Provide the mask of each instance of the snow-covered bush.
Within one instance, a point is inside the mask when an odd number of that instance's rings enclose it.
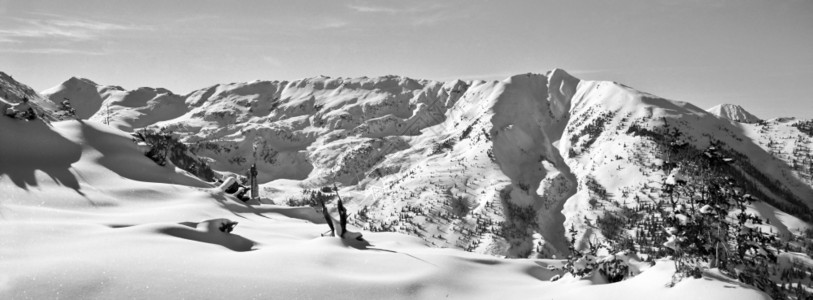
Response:
[[[9,117],[21,120],[34,120],[37,118],[37,114],[34,110],[29,101],[27,97],[24,97],[20,103],[13,104],[9,105],[3,105],[3,114]]]
[[[613,255],[600,259],[598,262],[598,270],[601,275],[606,279],[608,283],[613,283],[621,281],[627,277],[630,274],[629,270],[630,268],[626,261],[619,259]]]
[[[66,99],[61,102],[60,107],[60,112],[64,117],[77,118],[76,111],[72,106],[70,103],[70,101]]]
[[[145,155],[161,166],[165,166],[168,160],[178,167],[206,181],[214,181],[215,177],[214,172],[205,161],[192,153],[187,145],[180,142],[172,132],[168,131],[163,128],[156,131],[144,128],[139,130],[132,134],[134,142],[138,143],[143,142],[147,143],[151,148]]]
[[[621,258],[628,257],[626,250],[615,252],[615,249],[597,241],[589,241],[586,249],[580,251],[576,249],[575,240],[577,233],[572,225],[569,231],[571,236],[569,248],[570,253],[562,270],[577,278],[586,278],[594,276],[596,271],[609,283],[614,283],[624,280],[630,276],[630,267],[628,261]],[[605,255],[600,257],[597,252],[603,248],[611,252],[621,254],[621,256],[615,255]]]

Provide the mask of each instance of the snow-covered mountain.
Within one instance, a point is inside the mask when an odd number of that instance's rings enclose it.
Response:
[[[88,79],[73,77],[59,85],[40,92],[41,95],[57,105],[61,104],[65,100],[69,101],[76,111],[77,118],[87,119],[100,110],[102,103],[102,99],[97,89],[99,85]]]
[[[216,171],[244,174],[256,160],[262,185],[261,197],[278,204],[302,198],[301,189],[341,184],[352,211],[357,212],[354,224],[366,230],[398,231],[419,236],[431,245],[462,248],[477,252],[515,257],[563,255],[567,249],[565,228],[576,227],[582,242],[602,237],[589,222],[624,207],[658,200],[664,176],[654,140],[630,133],[641,128],[654,131],[667,127],[681,130],[687,143],[701,149],[719,141],[739,157],[742,170],[757,170],[757,177],[774,179],[760,184],[767,202],[809,219],[813,188],[802,176],[763,148],[739,125],[726,122],[691,104],[663,99],[614,82],[579,80],[559,68],[545,74],[521,74],[502,81],[427,81],[395,76],[352,78],[317,77],[294,81],[261,81],[214,85],[180,97],[166,90],[142,88],[127,92],[120,88],[96,86],[105,106],[111,104],[110,122],[124,131],[142,127],[163,128],[175,133],[196,155],[206,158]],[[724,116],[751,116],[736,106],[723,105]],[[807,229],[805,221],[794,221],[784,232]],[[102,108],[89,119],[99,121],[108,116]],[[80,101],[82,89],[62,92]],[[601,186],[608,196],[596,196],[590,187]]]
[[[123,130],[131,131],[135,128],[141,128],[157,122],[174,118],[183,114],[189,109],[184,103],[184,97],[174,94],[168,90],[161,88],[152,88],[144,87],[129,91],[117,86],[102,86],[88,79],[73,77],[61,84],[39,93],[56,104],[68,100],[76,111],[76,115],[80,118],[107,124]]]
[[[742,123],[756,123],[762,120],[761,119],[747,111],[742,107],[738,105],[730,104],[720,104],[706,110],[716,116],[720,118],[726,119]]]
[[[579,289],[581,293],[569,292],[578,279],[547,282],[558,273],[546,266],[561,266],[573,236],[577,248],[619,239],[598,225],[611,218],[627,218],[630,211],[664,203],[674,164],[667,147],[718,148],[728,164],[726,176],[749,182],[748,192],[761,200],[749,206],[749,212],[769,221],[758,229],[778,233],[787,244],[810,230],[812,199],[809,121],[773,120],[758,124],[731,122],[688,103],[664,99],[614,82],[580,80],[558,68],[543,74],[519,74],[500,81],[433,81],[394,76],[351,78],[316,77],[293,81],[259,81],[213,85],[181,96],[160,88],[125,89],[73,78],[38,95],[20,83],[7,80],[0,83],[7,95],[1,103],[17,103],[24,96],[50,108],[44,115],[60,114],[60,103],[67,99],[84,121],[32,122],[0,117],[0,141],[21,140],[20,144],[0,147],[0,190],[7,200],[0,210],[20,230],[55,242],[34,241],[0,230],[0,240],[24,245],[0,262],[0,268],[16,270],[8,279],[0,275],[0,299],[5,281],[16,280],[13,296],[33,284],[20,278],[54,273],[58,268],[99,258],[88,248],[101,249],[101,261],[116,261],[115,248],[107,243],[111,239],[128,247],[127,255],[137,257],[120,273],[140,284],[167,287],[148,276],[139,251],[169,255],[156,262],[176,269],[161,274],[191,279],[197,287],[208,286],[201,281],[227,270],[228,278],[259,273],[265,267],[281,272],[267,280],[252,278],[249,285],[297,286],[303,295],[284,288],[285,296],[323,297],[323,290],[291,278],[313,278],[317,283],[343,278],[341,290],[372,297],[395,294],[407,298],[438,298],[444,289],[459,297],[509,295],[518,299],[544,293],[566,298],[604,297],[607,289]],[[189,155],[202,158],[221,176],[246,174],[252,162],[258,164],[261,200],[243,203],[171,163],[162,168],[145,157],[129,134],[142,129],[167,132],[185,144]],[[683,281],[675,293],[662,288],[675,269],[668,261],[652,266],[638,258],[624,258],[639,276],[615,286],[619,297],[647,298],[658,294],[684,298],[692,290],[709,290],[710,297],[765,296],[750,289],[725,289],[725,281]],[[353,252],[366,246],[318,238],[325,222],[311,209],[278,206],[307,202],[309,191],[336,184],[350,212],[351,231],[359,231],[382,252],[375,254]],[[64,261],[33,263],[50,252],[47,247],[77,250]],[[243,232],[225,236],[215,230],[222,218],[236,218]],[[244,284],[243,279],[218,281],[217,296]],[[248,255],[263,263],[251,268],[233,266],[241,260],[236,255]],[[378,278],[395,288],[368,291],[365,283]],[[99,278],[84,273],[73,286],[83,286]],[[390,266],[405,271],[381,273],[397,254],[404,254]],[[643,239],[635,229],[624,228],[626,238]],[[116,290],[104,287],[96,297],[111,298]],[[189,275],[188,265],[202,266],[202,274]],[[12,253],[10,244],[0,244],[0,254]],[[244,296],[258,297],[262,292],[248,288]],[[171,255],[156,244],[173,244]],[[193,295],[212,295],[190,288],[184,291]],[[111,277],[112,285],[124,286],[127,282]],[[532,260],[496,260],[493,256]],[[99,263],[94,270],[112,272]],[[325,267],[329,272],[302,271]],[[459,248],[473,253],[434,248]],[[35,224],[63,224],[58,228]]]

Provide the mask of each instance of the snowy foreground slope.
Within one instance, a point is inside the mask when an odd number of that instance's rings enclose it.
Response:
[[[0,265],[0,299],[110,299],[114,298],[161,299],[239,299],[260,298],[283,299],[439,299],[492,299],[500,296],[515,299],[648,299],[656,296],[663,299],[765,299],[762,293],[710,273],[707,278],[685,280],[672,288],[665,287],[674,269],[670,262],[660,262],[653,267],[642,267],[643,273],[622,283],[603,285],[567,277],[553,283],[548,280],[559,272],[547,269],[549,265],[558,266],[561,261],[537,259],[510,260],[456,250],[427,247],[422,240],[396,233],[364,233],[367,243],[320,236],[327,229],[320,216],[308,207],[294,208],[263,204],[249,206],[174,168],[161,168],[142,155],[124,132],[90,121],[62,121],[49,125],[1,117],[0,139],[18,141],[13,148],[4,143],[0,151]],[[224,218],[240,223],[231,234],[217,230]]]
[[[502,81],[437,82],[392,76],[352,79],[320,77],[289,82],[265,81],[216,85],[181,96],[160,88],[123,89],[74,78],[41,94],[28,95],[48,114],[67,98],[83,120],[22,121],[0,116],[0,219],[0,269],[13,271],[0,273],[0,298],[114,298],[118,296],[152,298],[278,298],[496,298],[627,298],[760,299],[766,295],[710,270],[700,279],[687,279],[668,289],[675,266],[667,259],[652,267],[632,257],[633,272],[639,275],[615,284],[603,284],[601,279],[577,280],[569,275],[557,281],[550,281],[568,250],[567,228],[574,228],[579,249],[598,239],[611,239],[594,225],[606,215],[662,200],[666,175],[656,142],[635,133],[665,127],[684,131],[683,141],[701,149],[723,142],[736,159],[735,166],[761,180],[756,188],[764,199],[748,209],[771,223],[761,226],[789,240],[808,229],[812,194],[808,171],[783,157],[771,136],[777,129],[726,121],[690,104],[662,99],[613,82],[582,81],[559,69],[544,74],[520,74]],[[143,155],[128,133],[144,128],[170,131],[222,176],[246,173],[252,162],[259,164],[262,200],[243,203],[175,166],[160,167]],[[306,202],[305,191],[335,184],[351,212],[351,230],[362,232],[369,244],[320,236],[328,228],[313,208],[279,206]],[[240,223],[230,235],[218,230],[223,217]],[[26,91],[25,86],[8,79],[3,90]],[[799,134],[798,128],[788,125],[781,129],[787,136]],[[17,103],[19,98],[6,97],[3,103]]]

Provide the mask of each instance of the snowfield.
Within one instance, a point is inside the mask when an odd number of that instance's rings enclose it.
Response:
[[[665,122],[686,132],[686,143],[706,148],[713,138],[732,146],[744,160],[777,181],[759,187],[776,203],[797,209],[813,207],[809,171],[795,169],[766,146],[765,132],[776,130],[796,135],[792,128],[775,125],[767,129],[723,120],[691,104],[658,98],[613,82],[582,81],[558,69],[545,74],[520,74],[501,81],[437,82],[392,76],[350,79],[321,77],[291,82],[265,81],[216,85],[181,96],[160,88],[125,89],[73,78],[39,96],[4,75],[1,107],[20,102],[24,93],[48,116],[66,98],[73,102],[79,117],[28,121],[0,117],[0,299],[179,299],[282,299],[770,299],[766,294],[710,268],[698,279],[685,279],[668,288],[676,268],[667,258],[652,265],[636,257],[627,258],[636,276],[609,284],[599,274],[582,280],[559,270],[568,251],[567,228],[576,228],[578,248],[603,235],[590,222],[622,208],[655,202],[667,177],[651,152],[652,142],[629,134],[631,129]],[[145,156],[130,134],[144,128],[169,130],[214,168],[218,176],[244,175],[253,158],[257,156],[262,199],[244,202],[171,163],[161,167]],[[290,207],[283,204],[303,198],[303,189],[315,189],[336,184],[351,214],[349,232],[363,234],[364,241],[322,235],[329,229],[321,212],[308,206]],[[771,222],[763,227],[790,237],[811,228],[803,219],[759,201],[748,208]],[[801,253],[780,259],[810,263],[810,258]],[[603,199],[595,196],[596,183],[606,191]],[[334,201],[328,204],[332,219],[338,219]],[[231,233],[222,231],[232,222],[238,222]]]

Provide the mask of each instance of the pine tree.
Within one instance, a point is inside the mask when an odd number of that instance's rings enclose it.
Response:
[[[337,189],[334,184],[334,193],[335,191],[338,198],[338,202],[337,205],[339,213],[340,220],[341,232],[340,237],[344,238],[344,236],[346,232],[347,218],[347,211],[342,202],[341,198],[338,194],[338,189]]]
[[[331,218],[327,208],[325,204],[325,200],[327,200],[323,197],[317,197],[318,200],[321,207],[323,216],[330,229],[331,233],[331,236],[335,236],[335,229]]]
[[[761,218],[746,213],[746,205],[755,199],[748,195],[736,180],[726,175],[726,162],[718,152],[716,147],[712,147],[696,157],[680,160],[678,172],[689,179],[684,186],[675,185],[672,193],[679,196],[665,217],[665,227],[671,236],[665,246],[671,249],[679,276],[699,277],[703,269],[715,267],[730,274],[739,273],[740,277],[758,278],[760,273],[757,266],[777,259],[768,244],[776,240],[774,236],[752,228],[753,225],[762,224]],[[733,219],[728,217],[731,211],[739,211]]]

